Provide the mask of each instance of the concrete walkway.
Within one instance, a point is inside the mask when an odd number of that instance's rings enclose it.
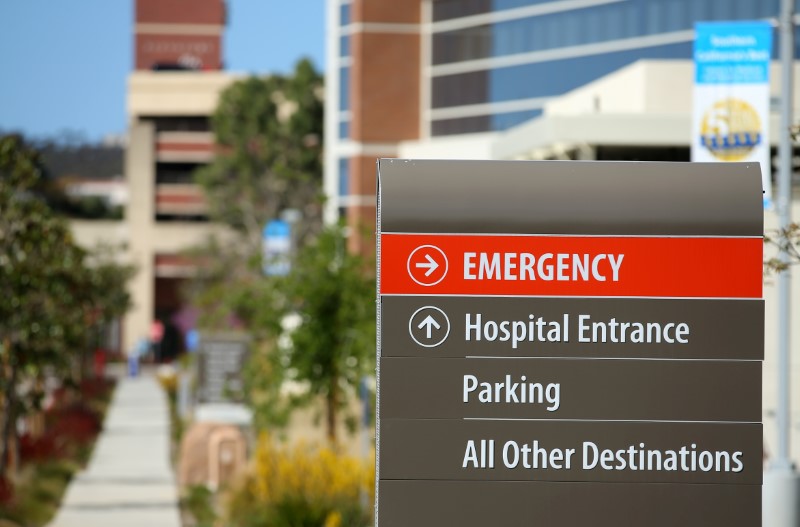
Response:
[[[138,378],[120,378],[106,419],[104,429],[98,439],[90,462],[86,470],[78,474],[69,485],[60,510],[49,527],[140,527],[145,526],[180,527],[177,488],[169,462],[169,422],[168,407],[165,395],[153,377],[145,375]]]

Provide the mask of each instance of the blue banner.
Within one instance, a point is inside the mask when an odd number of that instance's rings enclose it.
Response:
[[[756,84],[768,82],[772,43],[773,27],[767,22],[732,22],[728,23],[696,23],[695,58],[697,84]]]
[[[270,220],[263,229],[263,269],[265,274],[269,276],[284,276],[290,272],[291,262],[290,258],[291,248],[291,228],[289,224],[281,220]]]
[[[774,28],[766,21],[742,21],[738,22],[708,22],[696,24],[694,53],[695,65],[695,78],[691,161],[706,162],[758,162],[761,166],[765,209],[771,206],[771,176],[769,128],[770,118],[769,95],[769,74]]]

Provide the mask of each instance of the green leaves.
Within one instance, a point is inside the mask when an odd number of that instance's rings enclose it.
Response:
[[[322,139],[323,80],[308,61],[300,61],[293,76],[251,77],[234,83],[222,93],[211,123],[219,152],[213,162],[198,171],[196,179],[207,193],[212,218],[235,229],[255,248],[260,239],[260,230],[267,221],[278,217],[281,210],[288,208],[302,208],[304,213],[303,237],[308,226],[317,222],[321,213]]]
[[[223,92],[211,123],[219,151],[214,161],[195,175],[205,190],[213,219],[230,227],[234,234],[223,241],[212,240],[194,256],[206,262],[190,290],[191,303],[201,311],[201,323],[210,329],[222,329],[235,324],[244,326],[253,336],[255,343],[246,374],[249,397],[260,425],[284,423],[292,406],[322,395],[326,404],[329,436],[333,439],[337,413],[352,395],[361,376],[374,368],[375,325],[373,266],[346,250],[346,239],[340,227],[321,230],[322,199],[323,79],[308,61],[300,61],[291,76],[252,77],[235,83]],[[300,211],[300,221],[292,224],[295,252],[290,275],[283,277],[266,277],[262,270],[262,229],[269,220],[277,219],[286,208]],[[305,396],[288,396],[280,389],[287,378],[311,389]],[[300,319],[299,327],[287,331],[287,320]]]
[[[42,172],[38,153],[29,149],[18,136],[0,136],[0,289],[4,297],[0,305],[0,343],[5,361],[23,367],[28,374],[35,375],[47,368],[65,371],[74,364],[76,356],[84,351],[88,343],[87,338],[94,324],[108,320],[123,313],[129,305],[125,285],[133,272],[132,268],[119,265],[109,255],[88,253],[76,245],[65,221],[54,214],[44,202],[32,192]]]
[[[299,315],[301,324],[291,332],[291,345],[287,351],[288,365],[299,379],[309,385],[312,393],[325,396],[328,415],[328,436],[334,440],[337,414],[349,399],[362,376],[374,370],[375,334],[375,282],[372,273],[373,266],[358,255],[347,251],[345,235],[340,227],[328,227],[315,240],[300,251],[289,276],[285,279],[284,290],[288,299],[285,309],[285,316],[293,313]]]

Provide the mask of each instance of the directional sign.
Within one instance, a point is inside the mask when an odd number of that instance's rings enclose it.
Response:
[[[407,268],[410,279],[421,286],[426,287],[435,285],[442,281],[447,274],[448,270],[448,261],[444,252],[438,247],[431,245],[422,245],[412,250],[407,259]]]
[[[436,347],[443,343],[447,338],[450,332],[450,321],[444,311],[434,306],[425,306],[416,310],[410,317],[408,330],[409,334],[415,343],[425,348]]]
[[[514,527],[521,525],[625,527],[746,527],[760,522],[762,458],[761,362],[763,358],[764,306],[761,297],[763,236],[760,171],[757,164],[427,161],[381,160],[378,166],[378,253],[379,257],[376,527],[413,526]]]

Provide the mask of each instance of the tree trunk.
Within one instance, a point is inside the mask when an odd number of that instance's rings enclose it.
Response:
[[[338,376],[334,375],[330,381],[329,388],[326,400],[327,426],[327,436],[329,441],[332,446],[336,446],[337,438],[336,430],[337,414],[339,399]]]
[[[8,382],[6,386],[4,395],[5,403],[0,430],[2,445],[0,452],[0,477],[4,477],[7,473],[12,441],[11,435],[13,426],[15,421],[14,416],[16,408],[16,386],[18,367],[11,357],[11,350],[6,347],[9,357],[9,363],[7,367],[10,371]]]

